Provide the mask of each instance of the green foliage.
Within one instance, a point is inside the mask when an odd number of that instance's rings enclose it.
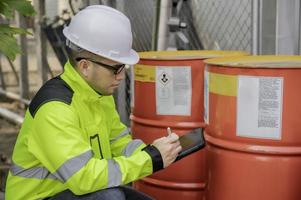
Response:
[[[29,32],[24,29],[9,26],[9,25],[4,24],[0,24],[0,52],[7,56],[10,60],[14,60],[16,56],[16,54],[21,53],[21,50],[14,35],[17,34],[29,34]],[[35,13],[34,9],[30,2],[31,1],[23,0],[0,0],[0,14],[8,19],[12,18],[14,13],[14,10],[18,11],[19,13],[25,16],[33,16]]]
[[[1,24],[0,27],[0,52],[1,52],[5,55],[11,60],[14,60],[17,53],[21,53],[21,50],[17,42],[17,39],[13,36],[16,34],[25,34],[30,33],[25,30],[20,28],[11,27],[8,25]]]
[[[0,13],[7,17],[8,18],[12,18],[13,16],[13,11],[16,10],[21,14],[25,16],[33,16],[35,13],[33,6],[32,6],[30,1],[24,0],[0,0]]]

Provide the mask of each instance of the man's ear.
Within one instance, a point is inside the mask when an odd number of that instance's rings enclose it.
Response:
[[[81,74],[85,77],[87,77],[89,73],[88,74],[89,68],[88,61],[84,59],[83,59],[79,61],[78,64],[78,68]]]

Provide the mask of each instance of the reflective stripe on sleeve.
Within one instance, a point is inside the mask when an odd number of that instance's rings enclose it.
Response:
[[[26,169],[25,169],[18,165],[13,163],[13,164],[10,169],[12,175],[27,178],[48,179],[59,179],[56,177],[47,170],[46,168],[42,167],[37,167]]]
[[[50,179],[57,179],[61,181],[62,182],[66,182],[71,176],[77,172],[83,167],[85,166],[87,162],[91,159],[93,155],[92,150],[87,150],[89,151],[83,153],[83,154],[79,155],[68,160],[59,167],[54,173],[50,173],[45,167],[35,167],[27,169],[21,167],[15,164],[14,163],[10,170],[11,172],[14,176],[20,176],[26,178],[30,178],[45,179],[49,178]]]
[[[66,182],[71,176],[77,172],[83,167],[85,166],[87,162],[91,159],[93,155],[92,150],[88,150],[88,151],[82,154],[72,158],[67,161],[57,169],[54,173],[55,176],[58,177],[64,181],[62,182]]]
[[[133,140],[127,144],[127,145],[124,149],[122,153],[123,155],[127,157],[131,155],[142,143],[143,145],[143,141],[139,139],[134,139],[136,140]]]
[[[130,134],[130,130],[131,129],[127,128],[124,130],[114,138],[110,140],[110,144],[111,144],[120,138],[128,134]]]
[[[122,175],[119,164],[114,160],[112,159],[108,159],[108,184],[107,186],[108,188],[117,186],[121,185],[122,181]]]

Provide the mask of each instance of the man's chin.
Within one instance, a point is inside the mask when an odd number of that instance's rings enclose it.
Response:
[[[117,88],[113,87],[115,88],[109,88],[105,90],[102,90],[102,91],[99,89],[94,89],[97,93],[103,96],[108,96],[113,95],[114,92],[117,91]]]
[[[109,91],[103,92],[103,94],[101,95],[105,96],[109,96],[114,94],[117,90],[117,88],[115,89],[113,89]]]

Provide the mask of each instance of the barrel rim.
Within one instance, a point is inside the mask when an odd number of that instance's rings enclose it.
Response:
[[[156,179],[150,177],[146,177],[140,180],[146,184],[153,185],[157,187],[163,188],[167,188],[181,190],[204,190],[206,187],[206,183],[204,182],[187,183],[179,182],[168,181],[164,180]]]
[[[181,51],[150,51],[140,52],[138,53],[140,57],[141,60],[183,60],[200,59],[204,59],[220,57],[231,56],[244,56],[249,55],[249,53],[244,51],[233,51],[213,50],[183,50]]]
[[[136,116],[133,113],[132,115],[131,113],[130,118],[134,123],[136,123],[149,126],[150,127],[165,127],[163,128],[169,127],[173,128],[190,129],[199,128],[199,127],[203,128],[206,126],[205,122],[197,121],[177,121],[179,122],[171,121],[164,121],[155,119],[151,119],[143,118]]]
[[[211,65],[215,65],[224,67],[237,68],[294,68],[298,69],[301,68],[301,56],[293,55],[259,55],[255,56],[234,56],[230,57],[216,58],[207,59],[203,62],[209,66]]]
[[[210,135],[205,130],[205,134],[204,134],[207,145],[208,146],[213,145],[211,146],[216,146],[220,148],[229,150],[233,151],[251,153],[265,155],[279,155],[288,156],[301,155],[301,147],[297,146],[278,146],[266,145],[252,144],[240,143],[236,141],[232,141],[220,139],[221,138],[216,138]]]

